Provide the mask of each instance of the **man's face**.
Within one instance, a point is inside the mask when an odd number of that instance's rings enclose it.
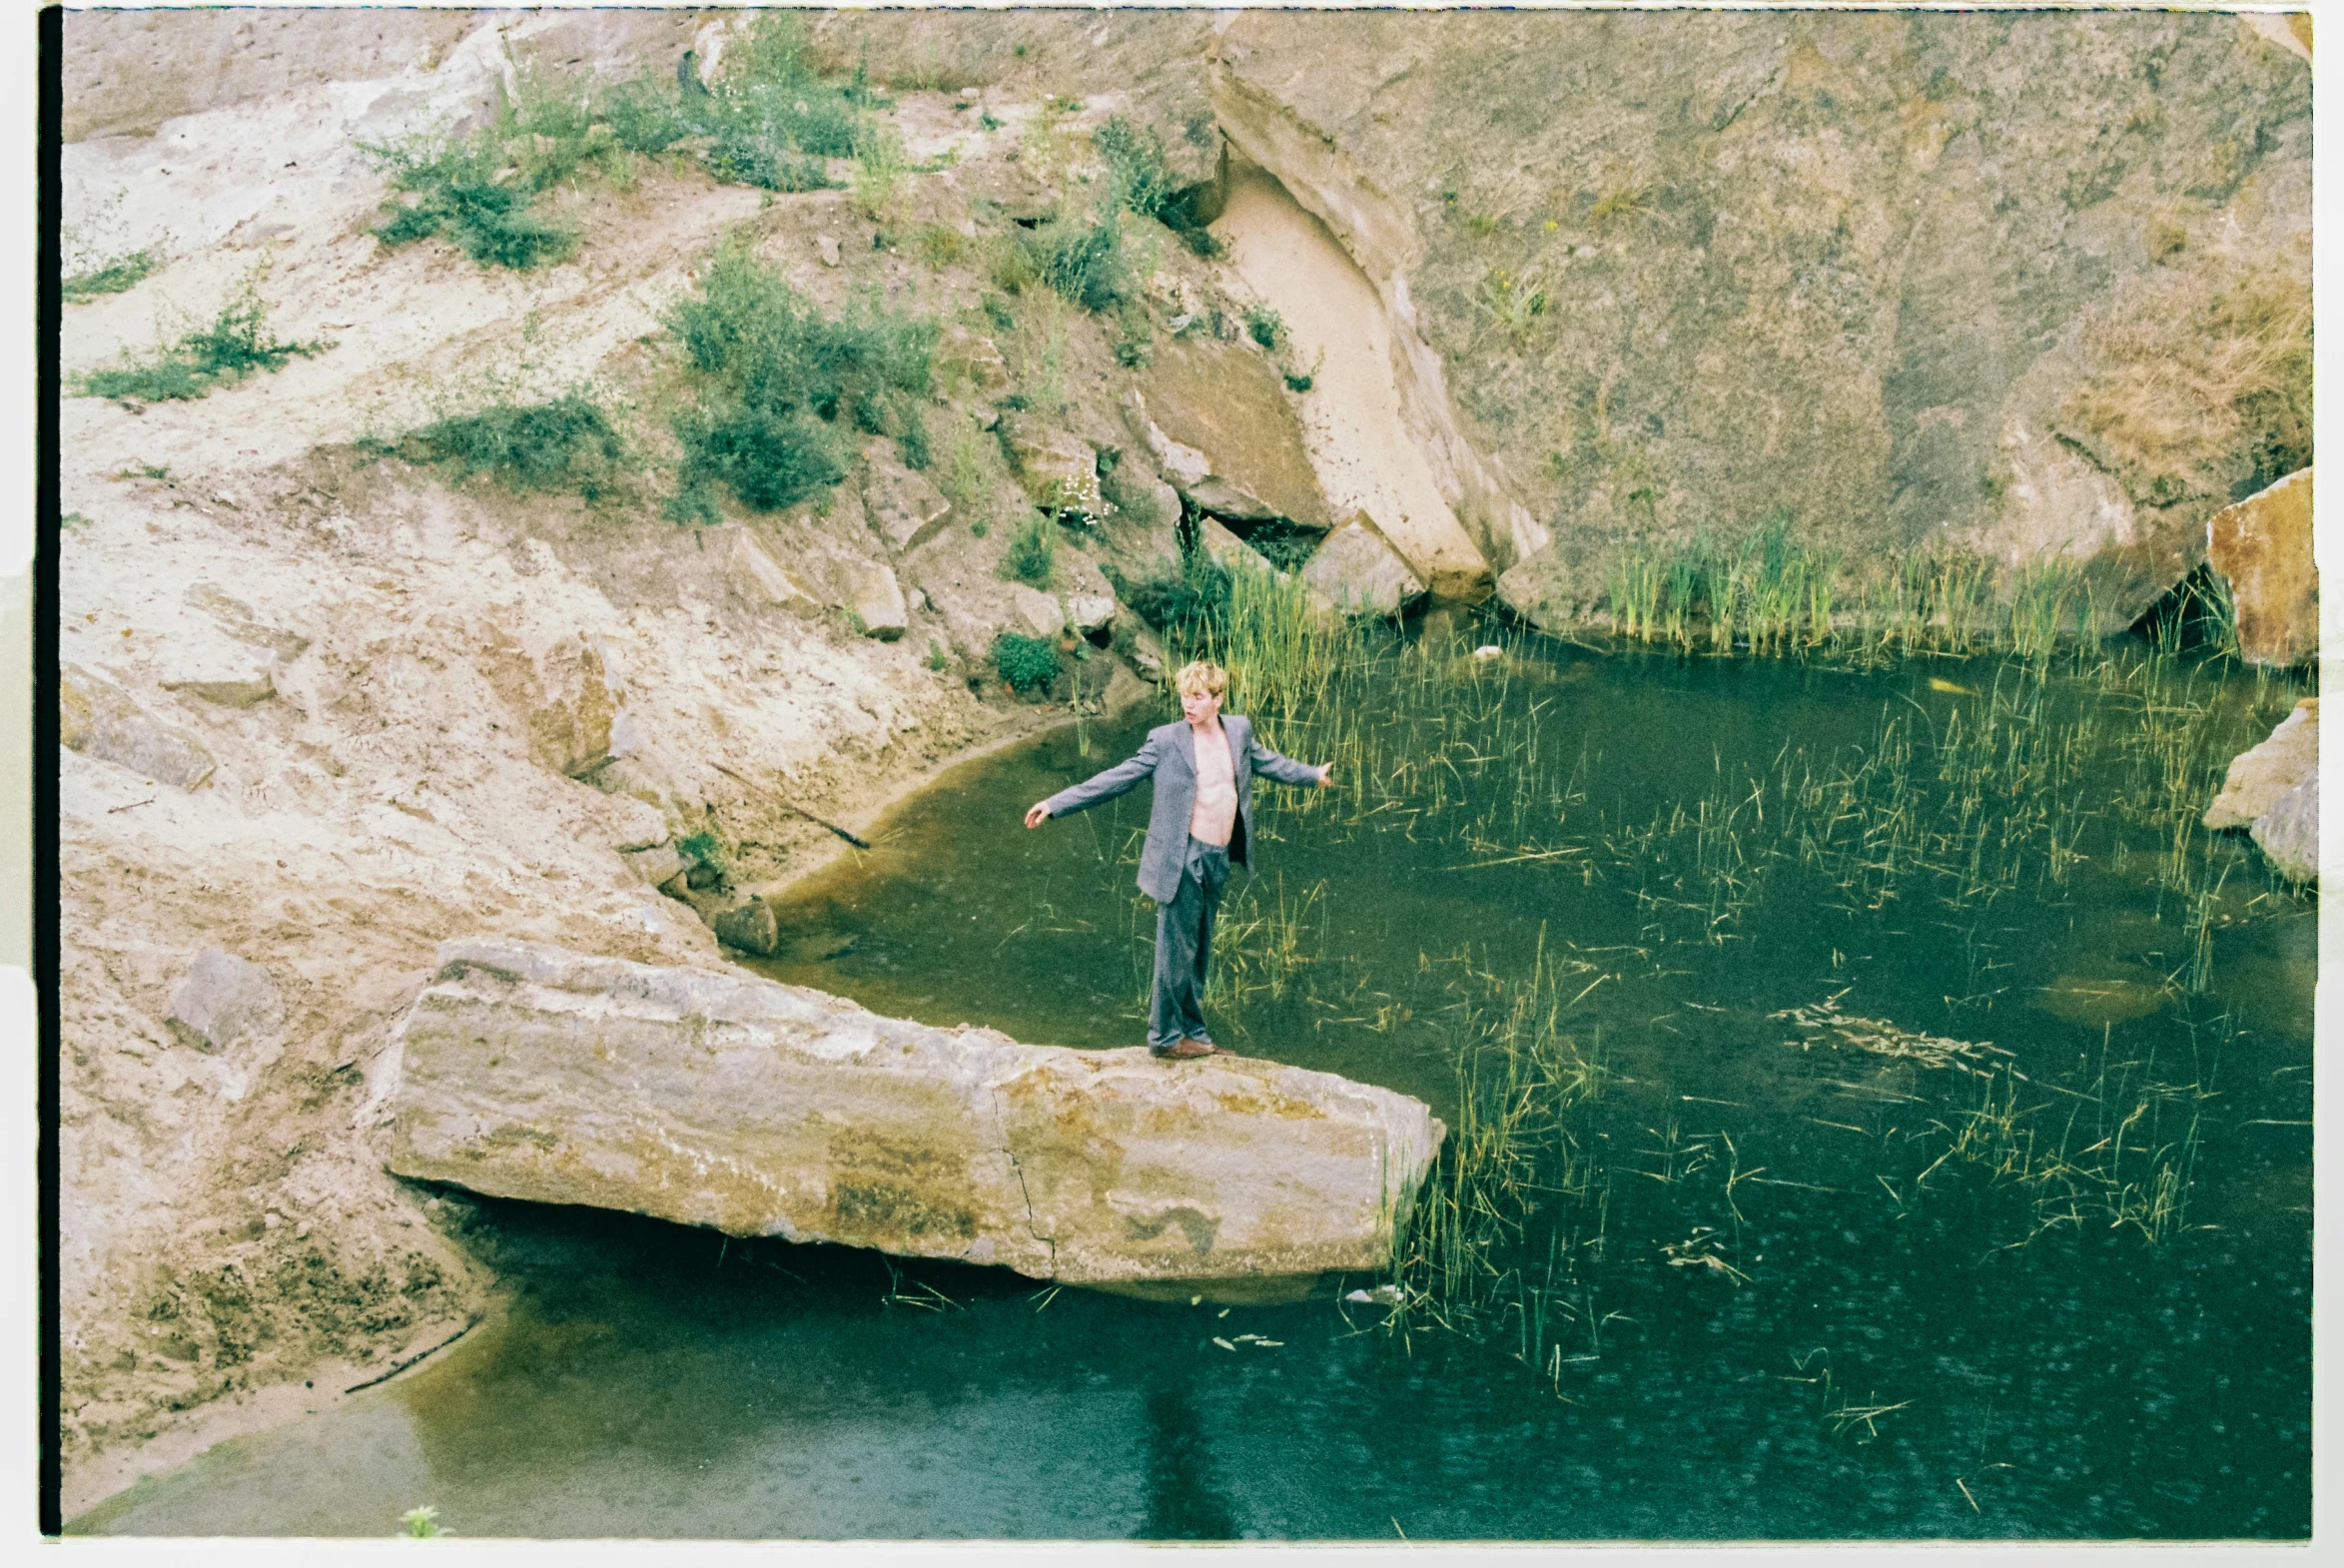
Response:
[[[1219,711],[1222,699],[1220,695],[1208,691],[1182,692],[1181,703],[1184,716],[1191,725],[1205,725],[1211,723]]]

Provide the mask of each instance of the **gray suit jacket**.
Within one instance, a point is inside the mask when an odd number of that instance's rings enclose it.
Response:
[[[1137,880],[1141,889],[1162,904],[1173,900],[1183,870],[1196,789],[1193,741],[1184,719],[1153,729],[1136,756],[1052,796],[1045,803],[1054,817],[1071,815],[1127,793],[1145,779],[1155,779],[1151,819]],[[1317,783],[1317,769],[1288,759],[1255,741],[1248,717],[1223,713],[1220,718],[1230,746],[1238,811],[1229,849],[1231,864],[1249,866],[1252,775],[1257,772],[1276,782],[1296,785]]]

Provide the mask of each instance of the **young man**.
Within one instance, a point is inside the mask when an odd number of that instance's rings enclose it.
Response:
[[[1213,918],[1231,862],[1250,867],[1251,780],[1256,773],[1284,784],[1329,784],[1332,766],[1300,765],[1255,741],[1249,718],[1220,714],[1228,675],[1209,661],[1185,665],[1175,676],[1185,721],[1159,726],[1133,758],[1032,806],[1024,818],[1028,829],[1121,796],[1147,777],[1156,780],[1151,818],[1137,883],[1160,906],[1149,1044],[1158,1057],[1186,1059],[1214,1053],[1200,1011]]]

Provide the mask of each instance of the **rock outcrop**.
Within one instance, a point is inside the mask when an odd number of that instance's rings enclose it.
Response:
[[[145,778],[190,791],[204,784],[217,766],[209,750],[189,732],[151,712],[118,684],[81,666],[67,664],[60,670],[60,740],[69,748],[124,767]]]
[[[964,1259],[1070,1282],[1247,1278],[1378,1267],[1445,1131],[1419,1101],[1329,1075],[1226,1055],[1170,1067],[1137,1048],[1090,1051],[1026,1046],[975,1026],[946,1030],[879,1017],[838,998],[733,974],[596,959],[533,943],[447,942],[437,975],[399,1026],[394,1085],[388,1087],[392,1171],[497,1195],[621,1208],[741,1234],[833,1240],[907,1255]]]
[[[2250,661],[2287,668],[2316,656],[2319,644],[2318,577],[2313,546],[2313,473],[2308,466],[2261,491],[2214,514],[2208,525],[2207,559],[2228,585],[2235,613],[2240,653]]]
[[[1328,508],[1277,372],[1262,355],[1239,347],[1174,339],[1160,346],[1154,362],[1125,403],[1127,421],[1156,459],[1162,476],[1200,510],[1235,521],[1283,520],[1304,528],[1322,530],[1331,524]]]
[[[2222,788],[2203,817],[2205,827],[2216,830],[2244,827],[2276,868],[2291,881],[2305,882],[2317,879],[2318,698],[2303,698],[2263,742],[2232,759]]]

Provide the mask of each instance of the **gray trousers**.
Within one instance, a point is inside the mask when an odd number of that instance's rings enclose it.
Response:
[[[1226,845],[1207,845],[1191,836],[1187,840],[1181,878],[1172,901],[1160,906],[1149,1036],[1151,1048],[1165,1049],[1185,1039],[1209,1039],[1199,1006],[1205,983],[1213,920],[1230,865]]]

